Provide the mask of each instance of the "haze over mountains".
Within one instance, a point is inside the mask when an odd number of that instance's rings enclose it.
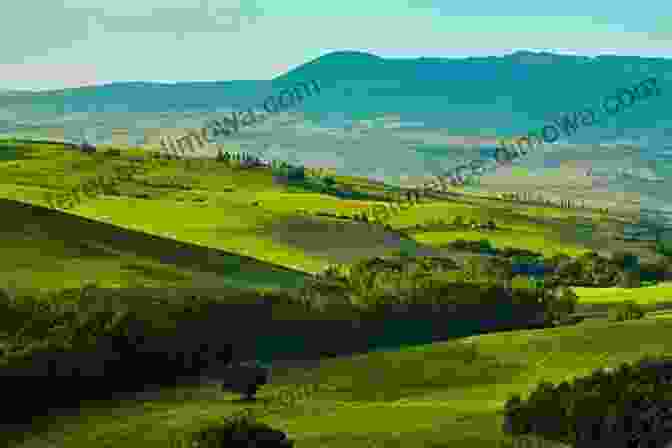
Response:
[[[272,80],[251,80],[165,84],[144,82],[120,83],[55,91],[11,93],[10,97],[0,97],[2,107],[6,110],[30,106],[34,113],[64,115],[80,112],[151,112],[214,111],[223,108],[241,108],[260,103],[267,96],[297,82],[317,79],[324,90],[318,100],[306,101],[298,109],[308,113],[327,114],[333,112],[341,112],[355,119],[367,118],[374,114],[397,113],[404,118],[423,120],[427,126],[461,130],[467,135],[480,135],[483,129],[496,130],[498,134],[523,133],[536,125],[555,118],[558,114],[579,109],[582,105],[594,104],[602,97],[650,76],[672,80],[672,59],[613,56],[588,57],[520,51],[504,57],[453,59],[420,58],[416,59],[385,59],[362,52],[334,52],[316,59]],[[672,115],[663,116],[663,102],[657,101],[618,121],[619,125],[652,129],[658,120],[665,119],[668,125],[672,120]],[[15,117],[21,122],[30,122],[33,118],[29,114]]]
[[[226,139],[250,152],[293,162],[331,166],[342,172],[384,179],[436,174],[463,159],[478,157],[475,145],[463,145],[465,135],[493,144],[495,137],[521,135],[560,118],[562,114],[598,106],[602,98],[649,77],[656,76],[663,95],[647,99],[593,127],[581,127],[571,138],[561,137],[561,142],[581,144],[598,143],[626,143],[636,145],[641,151],[622,168],[639,172],[649,168],[648,177],[665,176],[664,151],[672,132],[672,110],[668,107],[672,74],[672,59],[615,56],[590,57],[519,51],[503,57],[483,57],[460,59],[386,59],[362,52],[344,51],[324,55],[272,80],[251,80],[165,84],[144,82],[131,82],[44,92],[0,92],[0,132],[40,136],[44,128],[65,127],[65,138],[78,139],[84,129],[89,141],[110,142],[112,128],[128,128],[132,144],[141,142],[144,128],[201,127],[209,117],[220,116],[227,111],[259,106],[265,98],[299,82],[318,80],[322,92],[307,99],[287,113]],[[546,166],[551,158],[565,159],[560,152],[520,161],[531,169]],[[590,159],[590,152],[574,148],[569,151]],[[623,159],[614,150],[614,164]]]

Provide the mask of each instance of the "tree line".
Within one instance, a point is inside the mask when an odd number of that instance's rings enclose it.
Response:
[[[618,368],[598,369],[588,376],[576,378],[570,383],[566,381],[556,385],[546,381],[540,382],[525,401],[519,394],[511,396],[505,404],[504,432],[514,435],[533,434],[542,436],[546,439],[567,443],[576,448],[598,448],[663,447],[672,440],[672,362],[669,358],[646,356],[635,363],[622,363]]]

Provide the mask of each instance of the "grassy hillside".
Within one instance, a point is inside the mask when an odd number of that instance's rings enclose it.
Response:
[[[295,284],[296,273],[279,275],[276,267],[242,270],[233,253],[296,271],[315,273],[334,263],[351,263],[361,258],[392,253],[404,248],[436,255],[445,244],[456,239],[490,239],[497,248],[508,245],[540,251],[549,255],[561,251],[573,256],[592,249],[602,253],[624,248],[625,243],[607,239],[598,228],[587,236],[576,232],[577,214],[598,225],[607,219],[591,212],[532,206],[474,196],[437,199],[423,198],[420,204],[393,216],[389,221],[393,231],[386,231],[380,226],[351,221],[352,215],[372,208],[376,201],[343,199],[278,182],[267,168],[240,169],[210,160],[155,160],[139,148],[123,149],[121,156],[111,157],[101,153],[86,155],[67,147],[51,144],[3,142],[16,150],[17,160],[0,161],[0,197],[43,207],[47,205],[45,193],[63,193],[98,176],[115,177],[119,168],[135,165],[139,173],[118,183],[118,194],[86,198],[72,208],[49,216],[59,224],[46,226],[42,222],[24,225],[32,212],[17,212],[5,201],[4,216],[15,217],[5,221],[4,247],[12,256],[3,258],[3,272],[13,272],[17,282],[54,286],[78,286],[85,281],[97,280],[104,286],[123,286],[145,283],[169,286],[194,281],[212,286],[226,284],[258,286]],[[396,230],[407,230],[436,219],[452,222],[455,216],[483,223],[492,218],[502,231],[413,230],[408,234],[414,239],[406,241]],[[214,268],[209,260],[184,262],[184,257],[169,254],[176,242],[219,250],[231,268]],[[116,225],[120,236],[112,243],[100,241],[97,235],[77,230],[75,216]],[[387,188],[378,182],[336,175],[337,188],[380,195]],[[143,235],[160,237],[166,246],[144,251]],[[122,228],[136,235],[134,244],[122,245],[129,238]],[[38,228],[51,228],[52,236],[46,239]],[[267,270],[274,280],[263,280],[258,274]],[[87,256],[82,256],[81,246],[93,247]],[[134,157],[144,157],[144,161],[130,161]],[[204,272],[199,266],[211,265]]]
[[[573,289],[579,297],[579,303],[602,304],[611,304],[620,302],[626,300],[633,300],[639,304],[644,305],[649,305],[662,302],[669,302],[672,297],[672,285],[668,282],[651,286],[633,289],[623,288],[598,288],[574,287]]]
[[[374,446],[425,447],[444,447],[455,446],[492,447],[509,438],[501,433],[503,403],[511,393],[521,393],[524,397],[542,378],[557,383],[570,378],[589,374],[594,369],[637,359],[644,354],[669,354],[672,350],[667,334],[672,330],[672,321],[665,319],[646,319],[639,321],[612,323],[604,321],[585,322],[575,326],[550,329],[497,333],[406,349],[396,352],[378,352],[352,357],[322,360],[318,368],[312,370],[290,369],[274,377],[272,383],[259,393],[257,402],[251,406],[261,412],[265,402],[270,406],[280,390],[293,389],[305,383],[318,383],[322,388],[295,407],[262,417],[263,421],[286,432],[301,447],[370,447]],[[127,400],[83,409],[80,415],[37,421],[34,428],[44,431],[15,446],[25,448],[45,446],[47,440],[55,447],[168,447],[171,435],[184,428],[195,429],[201,425],[241,410],[243,406],[237,396],[219,391],[214,384],[162,390],[146,400]]]
[[[130,157],[144,155],[139,149],[124,151],[120,157],[89,156],[55,145],[17,144],[17,160],[0,162],[0,230],[2,286],[50,289],[73,288],[92,280],[104,287],[153,286],[163,288],[289,288],[299,287],[308,272],[317,272],[332,263],[347,263],[404,249],[453,256],[446,244],[459,238],[473,240],[488,239],[498,248],[506,246],[536,250],[548,257],[559,251],[573,256],[594,249],[607,254],[624,246],[611,243],[602,226],[608,219],[601,215],[590,238],[577,235],[577,211],[556,209],[544,216],[544,208],[475,197],[427,199],[388,220],[392,230],[350,219],[354,213],[370,209],[374,201],[341,199],[278,182],[267,169],[237,169],[212,161],[146,160],[138,163],[145,171],[117,183],[117,194],[86,198],[69,210],[49,210],[43,194],[62,192],[98,175],[114,176],[115,167],[131,164]],[[589,373],[594,368],[671,351],[666,336],[672,322],[664,316],[652,315],[639,321],[613,322],[598,319],[567,327],[493,334],[388,352],[322,360],[315,370],[291,369],[280,371],[252,407],[272,403],[279,389],[299,387],[305,381],[321,383],[322,389],[300,405],[262,418],[297,441],[297,447],[456,446],[490,447],[504,438],[500,430],[502,405],[510,393],[526,393],[542,379],[557,381]],[[243,406],[235,396],[219,391],[215,385],[164,388],[144,401],[128,400],[91,403],[75,415],[35,419],[32,437],[13,445],[19,448],[42,447],[49,441],[56,447],[167,447],[170,435],[236,412]],[[581,303],[614,303],[628,298],[646,304],[664,300],[669,284],[633,290],[614,288],[575,288]],[[457,230],[434,223],[438,218],[449,223],[457,216],[482,223],[495,220],[498,230]],[[365,180],[336,176],[339,188],[380,194],[386,187]]]
[[[119,184],[120,195],[85,198],[71,209],[36,216],[47,204],[45,192],[62,193],[97,176],[113,177],[115,168],[130,165],[128,158],[144,154],[137,150],[124,152],[122,157],[88,156],[55,145],[41,144],[18,144],[18,161],[0,162],[0,197],[38,206],[21,212],[19,204],[3,201],[3,215],[13,217],[2,222],[5,253],[12,249],[12,257],[3,257],[3,272],[14,272],[17,283],[39,283],[45,286],[97,279],[103,286],[127,286],[134,281],[151,284],[157,275],[145,275],[157,261],[163,270],[177,269],[181,274],[164,275],[167,286],[185,281],[246,283],[255,286],[295,284],[300,275],[293,271],[318,271],[330,262],[353,258],[343,252],[338,240],[325,241],[324,234],[348,235],[355,257],[371,250],[386,251],[389,238],[380,229],[372,231],[366,225],[310,216],[306,213],[350,213],[368,205],[359,201],[343,200],[315,193],[291,193],[283,184],[276,184],[268,170],[236,170],[211,161],[143,161],[145,173]],[[173,250],[176,244],[173,240],[216,249],[223,261],[213,261],[203,257],[195,264]],[[193,279],[199,265],[223,264],[230,267],[219,267],[214,270],[218,277]],[[79,217],[115,224],[116,228],[86,224],[86,230],[80,229],[83,221]],[[258,269],[248,269],[249,262],[238,262],[233,253],[258,259]],[[111,240],[102,242],[95,231],[106,232]],[[146,265],[147,269],[126,269],[127,264]],[[152,242],[152,249],[145,248],[142,233]],[[277,280],[265,280],[257,275],[267,272]],[[79,246],[91,247],[85,257]],[[280,269],[269,264],[282,265],[290,269]],[[134,233],[133,244],[128,238]]]
[[[252,283],[260,286],[294,288],[304,277],[303,273],[235,254],[155,236],[101,222],[15,201],[0,199],[0,213],[5,217],[0,224],[0,235],[3,255],[0,259],[0,270],[7,275],[2,279],[5,287],[10,277],[17,286],[30,286],[45,289],[75,288],[88,281],[96,281],[103,287],[153,286],[157,287],[220,286],[244,286]]]

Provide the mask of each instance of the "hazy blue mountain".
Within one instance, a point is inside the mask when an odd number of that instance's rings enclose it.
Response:
[[[305,111],[325,112],[336,110],[364,116],[371,113],[396,112],[401,114],[403,120],[422,120],[430,126],[464,129],[465,133],[476,135],[486,128],[495,128],[502,134],[524,133],[559,117],[561,113],[580,110],[584,106],[595,106],[604,97],[651,76],[657,76],[665,97],[666,93],[664,75],[672,73],[672,59],[611,56],[588,57],[543,53],[519,52],[503,57],[452,59],[425,58],[413,59],[384,59],[360,52],[337,52],[320,57],[278,78],[286,82],[318,78],[325,92],[318,101],[305,102]],[[672,116],[661,97],[636,105],[629,111],[613,118],[605,126],[651,129],[660,126],[659,120],[672,120]]]
[[[586,57],[521,51],[507,56],[457,59],[424,58],[412,59],[386,59],[365,53],[345,51],[326,54],[270,81],[242,81],[192,82],[169,84],[134,82],[23,94],[0,94],[0,108],[21,111],[21,121],[31,121],[31,114],[46,116],[61,115],[77,112],[145,112],[214,111],[218,108],[244,108],[259,104],[269,95],[302,81],[318,80],[322,89],[319,97],[305,101],[296,109],[306,112],[307,116],[324,119],[327,113],[345,113],[349,118],[360,119],[383,113],[398,113],[405,122],[419,120],[429,127],[447,127],[466,134],[479,135],[485,128],[503,134],[524,133],[559,117],[561,113],[579,110],[582,106],[598,104],[601,98],[651,76],[658,76],[664,97],[667,93],[663,76],[672,72],[672,59],[613,56]],[[636,105],[632,110],[611,119],[607,126],[643,129],[661,127],[660,120],[672,119],[663,99],[658,98]]]

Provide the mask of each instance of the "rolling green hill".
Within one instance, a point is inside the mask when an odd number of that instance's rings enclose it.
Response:
[[[262,416],[264,403],[270,405],[280,390],[297,388],[306,383],[318,383],[321,389],[292,408],[287,408],[260,418],[272,426],[286,432],[299,448],[324,447],[441,447],[464,446],[490,448],[509,438],[501,433],[503,405],[509,394],[520,393],[524,398],[542,378],[557,383],[573,377],[586,375],[597,368],[633,361],[645,354],[669,354],[672,350],[667,334],[672,330],[672,321],[657,318],[615,323],[602,321],[586,322],[572,327],[497,333],[400,350],[324,360],[315,369],[291,368],[273,377],[271,384],[262,389],[253,407]],[[43,447],[49,440],[54,447],[78,448],[88,446],[138,448],[169,447],[170,436],[184,430],[192,430],[243,409],[236,395],[221,392],[214,384],[163,390],[145,399],[128,400],[84,408],[80,414],[37,420],[33,429],[42,431],[14,447],[19,448]]]
[[[0,162],[0,194],[4,215],[2,240],[4,245],[3,272],[12,272],[15,281],[45,287],[78,286],[87,281],[97,281],[103,286],[126,286],[146,283],[167,286],[196,282],[210,286],[229,284],[265,287],[295,285],[304,273],[315,273],[334,263],[351,263],[363,258],[394,253],[402,248],[430,255],[442,254],[441,247],[453,240],[490,238],[495,246],[510,245],[550,253],[559,251],[574,255],[590,250],[608,251],[617,246],[613,241],[598,241],[597,233],[590,239],[580,238],[575,232],[577,211],[539,207],[479,197],[424,199],[417,205],[390,217],[390,228],[352,221],[353,214],[369,210],[377,201],[347,199],[278,182],[267,168],[240,169],[210,160],[155,160],[139,148],[125,150],[117,158],[100,153],[88,156],[60,145],[13,142],[18,160]],[[83,199],[68,210],[46,210],[45,193],[62,194],[99,176],[119,177],[116,170],[134,165],[137,174],[117,182],[115,194]],[[413,230],[409,239],[398,232],[438,219],[450,222],[457,216],[482,222],[492,218],[503,230],[495,232],[468,231]],[[381,196],[388,188],[380,183],[336,175],[336,188]],[[590,219],[596,220],[592,213],[581,211]],[[20,202],[34,206],[22,208]]]

